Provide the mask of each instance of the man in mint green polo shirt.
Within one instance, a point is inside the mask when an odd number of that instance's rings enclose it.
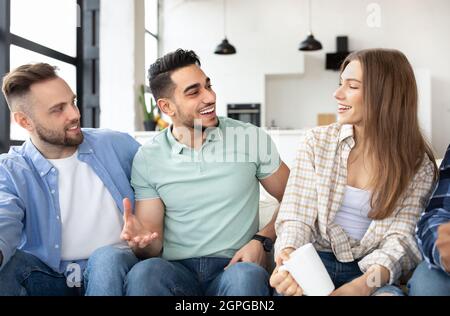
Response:
[[[255,126],[227,118],[218,118],[216,114],[216,97],[211,85],[211,81],[200,68],[200,61],[194,52],[180,49],[157,60],[149,69],[150,87],[160,109],[172,118],[173,124],[140,149],[134,160],[132,174],[132,185],[135,191],[136,204],[134,216],[128,202],[125,202],[124,227],[122,237],[142,260],[128,272],[125,282],[125,293],[129,295],[270,295],[269,276],[265,268],[266,252],[270,252],[275,238],[274,224],[275,216],[267,226],[258,232],[259,223],[258,208],[260,182],[269,193],[280,201],[283,195],[289,173],[287,166],[280,160],[276,147],[268,135]]]

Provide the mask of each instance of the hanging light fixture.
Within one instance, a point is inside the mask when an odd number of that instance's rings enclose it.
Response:
[[[319,41],[315,39],[313,34],[312,31],[311,4],[311,0],[308,0],[309,21],[309,34],[305,40],[300,43],[299,48],[300,51],[315,51],[320,50],[322,49],[322,45]]]
[[[224,31],[224,38],[222,42],[217,46],[214,53],[216,54],[223,55],[231,55],[236,53],[236,50],[234,46],[229,43],[227,38],[226,35],[226,0],[223,0],[223,21],[224,27],[223,25]]]

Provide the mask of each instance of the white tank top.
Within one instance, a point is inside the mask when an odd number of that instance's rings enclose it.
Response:
[[[334,223],[340,225],[347,235],[357,240],[361,240],[364,236],[372,221],[368,216],[371,209],[370,205],[371,193],[367,191],[352,187],[347,185],[345,190],[343,202],[334,219]]]

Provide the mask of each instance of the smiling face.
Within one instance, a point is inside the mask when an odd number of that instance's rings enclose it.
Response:
[[[349,63],[341,74],[340,87],[335,91],[334,96],[338,104],[338,122],[342,124],[362,125],[363,119],[363,81],[362,83],[363,73],[361,63],[355,59]]]
[[[218,126],[218,119],[216,113],[216,95],[212,88],[211,81],[197,65],[191,65],[178,69],[171,74],[171,79],[175,86],[172,97],[167,99],[169,111],[165,110],[166,114],[170,115],[175,127],[181,127],[194,128],[194,126],[198,126],[200,121],[203,129],[210,127]]]
[[[68,85],[63,79],[58,77],[31,85],[28,99],[31,104],[30,123],[28,130],[42,141],[51,145],[66,147],[72,147],[81,144],[83,140],[83,135],[80,126],[80,113],[76,103],[76,97]]]

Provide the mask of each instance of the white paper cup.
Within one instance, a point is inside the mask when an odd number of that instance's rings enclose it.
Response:
[[[290,254],[289,260],[285,261],[282,266],[279,267],[279,271],[288,271],[303,290],[305,296],[327,296],[336,289],[323,263],[313,245],[309,243],[297,249]]]

